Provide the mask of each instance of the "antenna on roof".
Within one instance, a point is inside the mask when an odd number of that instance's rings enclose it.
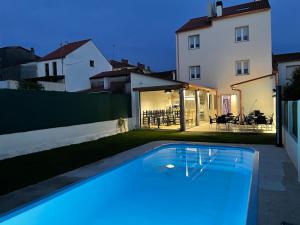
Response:
[[[113,49],[113,59],[115,59],[115,54],[116,48],[116,44],[114,44],[112,45]]]
[[[209,18],[213,16],[213,10],[212,12],[213,8],[212,4],[210,0],[208,0],[208,16]]]

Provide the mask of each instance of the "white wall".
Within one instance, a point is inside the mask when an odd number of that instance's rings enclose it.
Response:
[[[271,76],[273,77],[268,77],[250,82],[237,86],[237,87],[241,89],[242,93],[242,97],[243,111],[245,115],[247,115],[255,110],[259,110],[265,114],[266,116],[270,116],[274,113],[274,121],[275,119],[274,105],[273,96],[274,94],[273,89],[274,89],[276,85],[275,86],[276,81],[275,76]]]
[[[292,102],[288,102],[288,112],[289,116],[288,127],[287,129],[283,124],[282,132],[283,144],[288,153],[288,154],[298,171],[298,181],[300,184],[300,101],[298,101],[298,137],[294,136],[291,131],[292,127]]]
[[[214,20],[211,27],[180,33],[177,36],[177,42],[178,46],[177,53],[178,60],[177,65],[177,75],[179,80],[218,89],[218,95],[226,95],[239,94],[230,88],[231,85],[237,83],[252,79],[266,75],[272,74],[272,50],[271,27],[271,11],[261,11],[263,12],[254,13],[241,16],[232,17],[224,19]],[[236,76],[235,62],[239,60],[250,60],[250,75],[242,76]],[[250,41],[238,43],[235,42],[235,28],[242,26],[249,26],[249,35]],[[201,80],[189,80],[189,66],[201,65]],[[189,50],[188,45],[188,36],[200,34],[200,49]],[[258,92],[263,90],[254,89]]]
[[[85,142],[99,139],[106,136],[110,136],[121,132],[117,124],[117,120],[112,121],[107,121],[87,124],[65,127],[56,128],[32,131],[12,134],[0,135],[0,160],[5,158],[9,158],[17,156],[51,149],[63,146]],[[126,122],[126,131],[131,130],[134,126],[133,121],[130,117]]]
[[[72,92],[88,89],[91,87],[89,78],[99,73],[106,71],[111,71],[112,67],[108,61],[91,40],[89,42],[85,44],[68,55],[63,59],[65,60],[60,59],[41,62],[38,63],[38,76],[45,76],[45,63],[49,63],[50,76],[53,75],[52,62],[57,61],[57,67],[58,75],[65,75],[66,90]],[[90,60],[95,60],[95,67],[90,67]]]
[[[38,81],[38,84],[41,84],[44,88],[45,91],[61,91],[61,92],[65,91],[66,87],[65,88],[65,83],[54,82]]]
[[[178,82],[174,81],[161,79],[152,77],[145,75],[138,74],[132,73],[131,76],[131,84],[132,88],[150,87],[154,87],[170,85],[175,85],[179,84]]]
[[[6,80],[4,81],[0,81],[0,89],[18,89],[19,84],[18,81],[10,80]]]
[[[291,67],[294,68],[299,67],[300,69],[300,61],[292,61],[294,62],[290,62],[278,63],[278,67],[279,83],[280,85],[284,86],[290,81],[287,79],[291,78],[289,73],[287,77],[287,67]]]

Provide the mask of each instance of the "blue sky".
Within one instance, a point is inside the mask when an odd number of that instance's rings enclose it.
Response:
[[[207,0],[75,0],[1,0],[0,13],[1,17],[0,24],[1,29],[0,36],[0,46],[19,45],[30,48],[35,47],[37,54],[42,56],[58,47],[61,42],[69,42],[88,38],[92,38],[95,43],[108,58],[128,58],[132,63],[141,62],[156,70],[166,70],[175,68],[175,31],[189,19],[195,17],[206,15],[207,5]],[[300,15],[297,11],[299,0],[270,0],[272,7],[272,17],[273,49],[274,53],[280,53],[300,51]],[[253,0],[223,0],[225,7]]]

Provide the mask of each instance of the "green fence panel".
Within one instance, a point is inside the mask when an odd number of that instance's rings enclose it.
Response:
[[[98,93],[92,93],[90,94],[82,93],[53,92],[41,91],[2,90],[0,91],[0,101],[1,105],[0,110],[0,134],[4,134],[59,127],[76,125],[96,122],[107,121],[117,119],[122,117],[125,118],[131,117],[131,99],[130,95],[120,94]]]
[[[297,108],[298,110],[297,102],[293,102],[292,105],[292,111],[293,121],[292,128],[292,132],[294,136],[298,137],[298,114],[297,110],[298,112]]]

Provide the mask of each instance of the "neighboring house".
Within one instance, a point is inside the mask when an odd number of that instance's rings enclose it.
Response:
[[[129,69],[133,69],[137,67],[137,66],[134,65],[129,63],[128,59],[123,59],[120,61],[114,60],[110,60],[110,64],[112,65],[113,70]]]
[[[40,59],[38,62],[26,64],[25,66],[30,67],[36,66],[37,68],[35,74],[23,76],[23,79],[39,82],[44,86],[46,90],[62,90],[73,92],[84,90],[90,88],[90,83],[89,78],[93,75],[104,71],[108,71],[112,70],[112,67],[108,61],[92,41],[89,39],[80,41],[69,43],[57,49]]]
[[[126,69],[125,67],[125,69],[121,69],[112,71],[108,71],[97,74],[91,77],[90,78],[91,85],[91,89],[87,90],[84,91],[87,92],[99,92],[103,91],[110,92],[125,93],[130,94],[131,92],[130,85],[131,79],[131,74],[134,73],[139,74],[143,74],[143,71],[137,68]]]
[[[5,80],[11,80],[20,81],[21,79],[22,74],[27,73],[34,73],[34,69],[33,71],[27,70],[30,68],[22,66],[22,64],[23,64],[36,61],[40,59],[40,57],[36,55],[33,48],[29,49],[24,48],[20,46],[9,46],[11,47],[6,47],[0,48],[0,80],[4,81]]]
[[[130,64],[128,60],[129,59],[123,59],[120,61],[114,60],[110,60],[110,62],[112,66],[114,71],[116,70],[129,69],[139,69],[143,71],[143,73],[150,73],[152,72],[149,66],[147,68],[145,65],[138,62],[137,65]]]
[[[175,71],[174,71],[156,72],[158,73],[152,72],[153,73],[146,72],[142,69],[137,67],[131,67],[133,68],[124,67],[126,68],[121,68],[117,70],[110,71],[106,71],[95,75],[90,78],[91,85],[91,89],[87,90],[84,91],[87,92],[98,92],[105,91],[123,93],[131,93],[130,86],[131,79],[131,74],[133,73],[148,76],[146,77],[150,77],[157,78],[163,80],[176,80],[176,75]]]
[[[294,71],[298,68],[300,68],[300,52],[296,52],[298,53],[291,53],[274,55],[273,58],[274,58],[275,68],[277,70],[279,78],[279,83],[281,86],[285,86],[288,82],[289,83],[293,76]]]
[[[276,78],[273,74],[272,67],[272,49],[271,26],[271,9],[268,0],[255,1],[239,5],[228,7],[223,7],[223,3],[219,0],[215,5],[209,4],[208,15],[201,17],[192,19],[176,31],[177,45],[177,78],[178,80],[217,89],[217,96],[214,97],[218,103],[218,114],[225,114],[229,113],[246,115],[254,110],[259,110],[269,116],[275,113],[274,96],[273,90],[276,85]]]

